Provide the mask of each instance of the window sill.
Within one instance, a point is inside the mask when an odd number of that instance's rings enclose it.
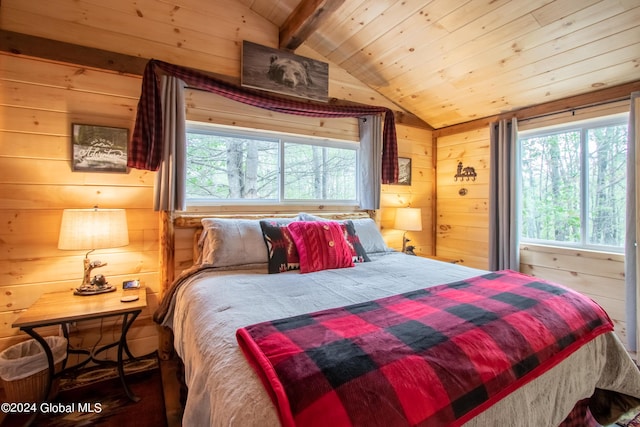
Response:
[[[537,252],[541,252],[568,255],[591,257],[605,257],[610,260],[624,262],[624,253],[596,250],[591,249],[577,248],[541,244],[537,243],[525,242],[527,243],[520,243],[520,251],[527,251],[529,250]]]

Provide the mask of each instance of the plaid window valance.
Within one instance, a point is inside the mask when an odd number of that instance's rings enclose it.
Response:
[[[156,60],[150,60],[145,68],[142,84],[142,92],[140,97],[134,131],[128,150],[128,167],[147,170],[158,170],[161,160],[163,132],[161,96],[158,74],[162,73],[181,79],[191,88],[208,91],[245,104],[277,112],[312,117],[359,117],[384,113],[382,165],[382,184],[397,183],[398,172],[397,161],[397,140],[393,113],[389,108],[374,106],[340,106],[308,103],[281,98],[268,94],[245,89],[187,68]]]

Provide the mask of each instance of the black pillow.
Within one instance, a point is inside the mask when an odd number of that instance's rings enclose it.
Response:
[[[366,262],[370,261],[364,248],[360,241],[359,237],[357,236],[354,224],[351,220],[341,221],[345,228],[345,238],[352,250],[353,260],[354,263]]]
[[[286,225],[291,221],[281,222],[274,220],[260,220],[260,224],[264,240],[267,247],[268,257],[268,272],[271,274],[300,269],[299,257],[295,243]]]

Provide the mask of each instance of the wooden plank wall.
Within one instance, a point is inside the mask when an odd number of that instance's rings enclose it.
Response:
[[[433,165],[433,147],[431,131],[410,126],[398,125],[397,129],[398,141],[398,156],[412,158],[412,176],[411,185],[382,185],[381,208],[378,214],[378,219],[383,237],[390,247],[400,250],[402,246],[402,237],[404,230],[393,229],[394,225],[396,208],[408,206],[421,209],[422,221],[422,231],[407,232],[407,238],[411,239],[410,244],[415,246],[415,252],[420,255],[434,255],[435,248],[433,242],[434,212],[435,172]]]
[[[244,39],[275,47],[278,42],[278,31],[274,25],[251,11],[239,1],[216,0],[214,8],[202,8],[201,0],[182,0],[176,4],[152,0],[141,0],[134,3],[128,0],[114,0],[107,2],[91,0],[57,0],[55,7],[47,7],[48,3],[41,1],[3,0],[1,5],[0,26],[4,29],[70,43],[79,43],[85,46],[136,56],[160,59],[177,64],[230,76],[236,76],[240,67],[240,41]]]
[[[488,269],[488,221],[490,164],[489,159],[489,127],[480,128],[438,137],[436,146],[437,168],[436,216],[435,220],[436,236],[435,253],[439,256],[458,260],[461,264],[484,269]],[[522,244],[520,251],[521,256],[520,271],[568,286],[591,297],[607,310],[615,324],[615,331],[626,344],[626,328],[624,304],[624,256],[620,254],[611,254],[527,244]],[[466,166],[473,166],[478,174],[477,181],[460,183],[453,180],[459,160]],[[606,108],[600,107],[584,112],[582,118],[593,117],[593,112],[608,113],[620,112],[620,104]],[[539,125],[557,124],[548,117],[537,121]],[[458,190],[463,187],[469,191],[466,196],[459,196]],[[569,112],[559,119],[576,117]]]
[[[299,116],[274,112],[256,107],[246,105],[212,94],[198,90],[187,89],[185,95],[187,120],[209,124],[215,124],[230,127],[238,127],[310,136],[318,138],[330,138],[351,141],[358,144],[359,134],[357,119],[353,118],[330,118],[332,119]]]
[[[590,297],[601,305],[607,312],[615,325],[615,330],[626,346],[625,293],[624,268],[624,255],[589,251],[529,244],[522,244],[520,248],[520,270],[521,272],[563,284]]]
[[[456,260],[461,264],[482,269],[488,268],[488,238],[489,156],[489,131],[486,127],[479,129],[437,138],[437,171],[436,175],[437,191],[435,237],[436,235],[436,248],[435,252],[437,256]],[[464,167],[473,166],[477,174],[476,181],[454,181],[457,170],[458,162],[462,162]],[[467,189],[466,195],[460,195],[460,189]]]
[[[154,173],[136,170],[122,174],[72,172],[71,167],[71,123],[83,123],[132,128],[141,81],[139,77],[6,54],[0,54],[0,86],[2,90],[0,109],[0,198],[0,265],[2,302],[0,308],[0,350],[28,337],[10,326],[13,321],[44,292],[73,289],[81,283],[84,252],[57,250],[58,231],[63,208],[89,208],[96,205],[103,208],[126,208],[131,243],[123,248],[98,250],[90,256],[109,264],[98,272],[106,275],[111,283],[120,284],[123,280],[137,278],[147,287],[149,307],[135,323],[130,333],[130,346],[135,354],[145,354],[156,349],[157,339],[150,315],[158,300],[158,216],[151,209]],[[91,348],[100,338],[100,322],[77,324],[78,334],[72,335],[72,344],[82,348]],[[110,332],[119,326],[107,319],[102,330]],[[51,327],[47,333],[58,333]]]

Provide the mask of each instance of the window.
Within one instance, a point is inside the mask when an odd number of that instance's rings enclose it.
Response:
[[[357,204],[357,164],[358,144],[346,141],[318,139],[241,129],[232,129],[207,125],[187,123],[187,157],[186,196],[188,205],[198,205],[230,203],[290,203]]]
[[[627,114],[603,119],[586,121],[566,126],[521,132],[519,136],[521,176],[521,238],[525,241],[564,245],[599,250],[623,251],[625,235],[627,127]]]

